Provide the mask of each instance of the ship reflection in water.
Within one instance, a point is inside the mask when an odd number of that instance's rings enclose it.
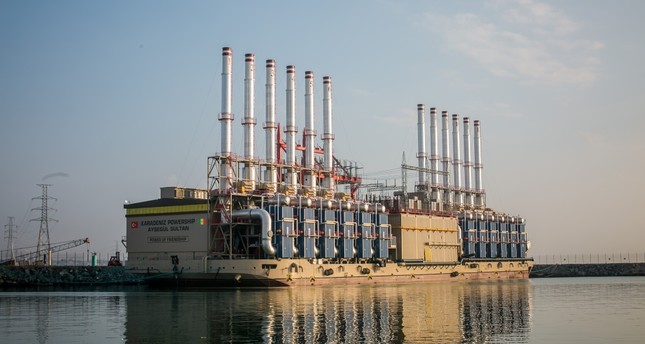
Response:
[[[269,343],[335,343],[466,342],[474,343],[496,341],[528,342],[531,301],[531,282],[526,280],[462,283],[440,283],[421,285],[338,286],[265,290],[213,290],[197,289],[186,291],[159,291],[140,293],[136,298],[131,293],[127,298],[127,317],[125,338],[133,342],[202,342]]]

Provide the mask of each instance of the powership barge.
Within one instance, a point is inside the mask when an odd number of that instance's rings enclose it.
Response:
[[[439,152],[438,114],[435,108],[430,109],[430,153],[426,152],[426,110],[424,104],[418,104],[418,166],[402,165],[404,185],[387,195],[367,193],[358,197],[361,186],[358,163],[336,158],[333,147],[331,77],[323,77],[323,148],[315,147],[314,110],[314,73],[305,71],[305,124],[302,144],[296,144],[296,72],[294,66],[286,66],[286,119],[282,134],[276,118],[276,66],[274,60],[266,60],[265,159],[257,158],[255,151],[255,58],[253,54],[245,54],[244,113],[243,121],[244,155],[232,154],[232,49],[222,48],[222,107],[218,117],[221,128],[221,153],[208,158],[208,188],[203,190],[163,186],[160,199],[125,205],[128,259],[125,266],[154,284],[242,287],[296,286],[424,282],[444,280],[497,279],[528,278],[534,260],[526,255],[529,246],[524,219],[487,208],[482,181],[480,121],[473,121],[474,136],[471,140],[470,118],[464,117],[461,129],[459,115],[453,114],[451,122],[446,110],[441,113],[442,156]],[[407,169],[419,172],[414,192],[408,192],[405,183]]]

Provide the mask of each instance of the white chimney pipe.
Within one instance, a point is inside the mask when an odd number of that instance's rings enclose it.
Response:
[[[324,132],[322,137],[324,145],[324,166],[325,174],[324,187],[334,193],[335,189],[333,174],[333,141],[334,139],[332,121],[332,78],[329,76],[323,76],[323,83],[324,90],[323,101],[323,110]]]
[[[452,114],[453,140],[453,151],[454,155],[453,164],[454,188],[454,201],[457,206],[463,206],[463,196],[461,190],[462,186],[461,181],[461,159],[460,144],[459,115],[457,114]]]
[[[425,185],[426,183],[425,177],[426,173],[426,164],[427,156],[425,146],[426,148],[425,121],[425,108],[424,104],[418,104],[418,153],[417,153],[419,172],[419,185]]]
[[[305,147],[305,160],[304,165],[307,170],[304,177],[304,184],[313,191],[315,192],[316,188],[316,180],[314,170],[314,139],[316,135],[314,128],[314,73],[311,71],[305,71],[305,127],[304,131]]]
[[[265,178],[267,185],[267,189],[274,190],[277,182],[277,176],[275,166],[272,164],[277,164],[276,157],[277,148],[276,141],[277,140],[276,133],[277,127],[275,121],[275,113],[276,109],[275,100],[276,81],[275,70],[275,61],[271,59],[266,61],[266,121],[264,127],[266,131],[266,157],[267,161],[270,165],[267,168]]]
[[[430,110],[430,125],[431,147],[430,157],[431,179],[433,196],[438,202],[442,202],[440,201],[441,195],[438,191],[439,183],[439,176],[438,172],[439,168],[438,138],[437,113],[436,108],[432,107]]]
[[[250,53],[245,55],[245,82],[244,117],[242,124],[244,127],[244,159],[246,160],[244,168],[244,178],[245,184],[252,189],[247,191],[255,190],[255,169],[253,161],[254,159],[255,133],[256,118],[255,117],[255,72],[254,55]]]
[[[477,193],[475,197],[475,206],[482,208],[485,206],[483,192],[484,192],[483,187],[482,171],[483,169],[482,159],[481,140],[481,129],[479,120],[474,120],[474,164],[475,186],[475,190]]]
[[[432,171],[432,186],[439,186],[439,174],[434,171],[438,171],[439,167],[438,139],[437,115],[436,108],[432,107],[430,110],[430,134],[431,138],[430,167]]]
[[[464,134],[463,138],[464,142],[464,166],[463,164],[464,172],[465,202],[466,206],[473,207],[472,180],[472,171],[471,148],[470,123],[469,117],[464,117],[463,120],[464,130]]]
[[[444,173],[443,177],[444,199],[447,204],[452,204],[452,199],[450,189],[449,173],[450,157],[450,149],[449,124],[448,115],[447,111],[442,111],[442,170]]]
[[[221,110],[218,119],[221,123],[221,156],[230,157],[231,153],[232,131],[232,122],[234,118],[231,111],[232,101],[232,49],[228,47],[224,47],[222,53],[222,89]],[[220,171],[219,190],[229,190],[232,186],[232,171],[227,162],[223,161],[220,164]]]
[[[296,109],[295,100],[295,66],[291,65],[286,67],[287,69],[286,108],[286,129],[285,127],[287,151],[286,164],[290,167],[287,176],[287,186],[297,187],[297,182],[295,166],[295,155],[296,147],[295,138],[297,130],[295,123],[295,113]]]

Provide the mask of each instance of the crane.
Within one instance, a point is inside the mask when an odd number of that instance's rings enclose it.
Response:
[[[15,261],[37,259],[44,256],[44,255],[66,250],[79,246],[83,244],[89,244],[90,242],[89,238],[80,239],[72,240],[51,245],[50,249],[44,248],[38,251],[31,252],[24,254],[15,256]],[[0,265],[12,264],[12,259],[0,261]]]

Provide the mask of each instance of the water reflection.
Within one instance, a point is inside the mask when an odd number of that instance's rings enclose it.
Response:
[[[264,290],[223,290],[153,291],[127,295],[127,318],[124,337],[130,342],[143,343],[177,342],[294,343],[348,343],[357,342],[368,343],[433,342],[456,343],[501,342],[528,342],[531,289],[528,281],[497,281],[476,283],[442,283],[422,285],[366,286],[345,286]]]

